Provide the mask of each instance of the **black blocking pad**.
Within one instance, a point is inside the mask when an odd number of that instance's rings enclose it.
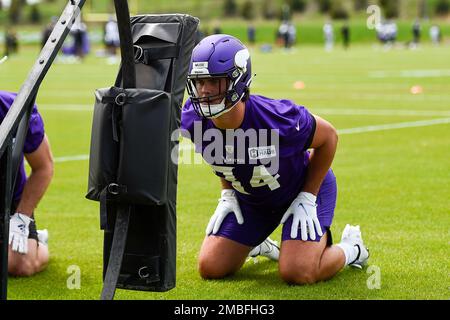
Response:
[[[132,17],[131,24],[136,74],[136,88],[123,90],[122,65],[113,87],[96,90],[91,142],[87,199],[100,202],[100,222],[104,235],[104,278],[108,266],[114,235],[116,218],[119,206],[129,208],[129,222],[125,248],[118,281],[117,288],[150,291],[166,291],[175,287],[176,255],[176,219],[177,165],[171,158],[171,154],[178,142],[171,140],[171,134],[180,127],[181,110],[190,58],[195,44],[195,37],[199,20],[188,15],[176,14],[165,15],[144,15]]]

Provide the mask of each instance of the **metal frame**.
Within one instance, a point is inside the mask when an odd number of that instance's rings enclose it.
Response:
[[[18,172],[31,113],[39,88],[43,80],[59,51],[72,26],[79,14],[86,0],[70,0],[53,30],[48,40],[0,126],[0,300],[7,300],[8,259],[9,222],[11,214],[11,206],[14,189],[15,180]],[[114,209],[117,213],[116,224],[108,269],[105,276],[101,299],[113,299],[124,253],[129,222],[129,218],[132,207],[119,205]],[[135,63],[129,11],[127,0],[114,0],[120,36],[122,61],[121,72],[123,80],[123,88],[135,88],[136,84]]]
[[[7,300],[8,257],[9,223],[11,211],[11,205],[14,188],[15,177],[18,171],[29,120],[34,103],[40,86],[43,80],[64,42],[75,20],[78,16],[86,0],[70,0],[66,6],[43,49],[16,97],[6,116],[0,126],[0,300]]]

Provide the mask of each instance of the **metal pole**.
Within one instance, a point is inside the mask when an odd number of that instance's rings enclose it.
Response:
[[[9,225],[11,206],[12,190],[12,141],[9,142],[0,159],[0,190],[1,194],[0,199],[0,253],[0,300],[6,300],[7,298],[8,263],[9,235]]]
[[[72,25],[79,14],[86,0],[70,0],[66,6],[59,20],[42,50],[36,62],[17,95],[7,114],[0,125],[0,241],[0,299],[6,300],[7,293],[9,224],[11,205],[14,188],[14,183],[13,179],[16,175],[18,154],[22,149],[27,126],[36,95],[43,80],[71,29]],[[13,145],[13,139],[19,126],[17,137],[20,143]]]

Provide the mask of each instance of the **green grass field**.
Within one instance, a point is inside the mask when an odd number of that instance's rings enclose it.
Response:
[[[217,203],[219,183],[209,167],[202,165],[183,165],[179,167],[177,220],[177,286],[166,294],[118,290],[115,299],[272,299],[293,300],[316,299],[450,299],[449,231],[450,223],[450,56],[450,47],[435,48],[428,46],[416,51],[397,49],[388,52],[370,45],[353,47],[348,53],[339,48],[328,54],[321,47],[301,47],[290,53],[277,50],[268,54],[261,53],[256,47],[252,49],[253,71],[257,73],[252,92],[277,98],[291,98],[333,123],[340,133],[340,140],[333,168],[338,179],[339,195],[332,231],[337,242],[346,223],[361,224],[364,239],[371,250],[370,264],[381,272],[381,289],[369,289],[367,283],[373,274],[365,270],[345,269],[330,281],[310,286],[288,286],[280,280],[276,263],[261,258],[257,264],[250,261],[234,276],[221,281],[204,281],[199,277],[196,260],[206,225]],[[82,64],[54,64],[40,89],[37,101],[44,119],[56,162],[53,182],[36,212],[38,227],[50,229],[51,262],[45,271],[31,278],[9,278],[9,299],[99,299],[102,283],[102,232],[99,227],[99,204],[84,198],[87,188],[88,160],[70,160],[70,157],[88,155],[89,151],[94,89],[111,86],[118,67],[92,55]],[[0,67],[0,87],[4,90],[18,91],[38,53],[36,48],[27,48]],[[81,289],[67,289],[68,267],[79,266],[81,273]],[[423,86],[423,94],[410,94],[410,88],[416,85]],[[295,90],[292,84],[297,81],[305,82],[305,90]],[[418,122],[444,118],[447,123]],[[279,241],[281,227],[271,237]],[[405,128],[395,128],[401,122]]]

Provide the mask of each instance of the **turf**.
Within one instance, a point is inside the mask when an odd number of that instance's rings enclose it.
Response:
[[[341,135],[333,168],[338,179],[339,195],[332,231],[337,241],[346,223],[361,224],[363,236],[371,251],[370,265],[380,269],[381,289],[369,289],[367,284],[373,274],[367,270],[344,269],[332,280],[310,286],[288,286],[280,280],[276,263],[261,258],[257,264],[250,261],[234,276],[221,281],[203,281],[197,271],[197,258],[207,222],[217,203],[219,182],[206,165],[180,165],[177,210],[177,286],[166,294],[117,290],[116,299],[300,299],[449,299],[450,153],[450,127],[449,123],[436,125]],[[347,52],[339,48],[328,54],[320,47],[301,47],[290,53],[277,49],[267,55],[252,47],[253,69],[257,74],[252,93],[292,99],[333,123],[340,132],[344,129],[450,117],[450,66],[448,62],[450,47],[434,48],[429,45],[413,52],[400,48],[389,51],[371,45],[355,46]],[[36,212],[38,227],[50,229],[51,262],[45,271],[31,278],[9,278],[9,299],[99,299],[102,283],[102,233],[99,227],[99,205],[84,198],[87,188],[88,160],[62,161],[61,157],[87,155],[89,151],[94,89],[111,86],[118,67],[92,55],[81,64],[54,64],[40,89],[37,102],[44,119],[56,162],[53,182]],[[0,87],[4,90],[18,91],[37,55],[37,48],[27,47],[0,67]],[[81,288],[72,290],[67,288],[71,273],[67,273],[69,266],[78,266],[81,273]],[[413,96],[409,89],[415,85],[421,85],[425,93]],[[293,86],[294,81],[304,81],[305,90],[295,90]],[[403,71],[419,70],[415,77],[404,76]],[[279,227],[271,237],[280,240]],[[441,70],[441,74],[431,76],[429,70]]]

